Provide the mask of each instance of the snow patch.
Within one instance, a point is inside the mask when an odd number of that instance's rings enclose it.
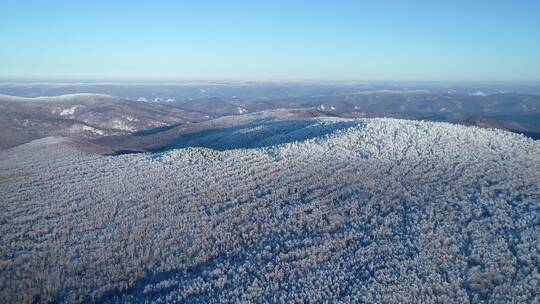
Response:
[[[471,96],[486,96],[488,95],[484,92],[479,90],[475,92],[468,94]]]
[[[119,119],[113,119],[111,122],[111,127],[115,129],[126,131],[135,131],[135,128],[132,127],[126,124],[127,123]]]
[[[83,131],[88,131],[98,135],[105,135],[105,132],[103,131],[90,126],[85,125],[81,127]]]
[[[62,109],[59,114],[59,115],[63,116],[67,116],[72,115],[76,112],[74,111],[79,107],[77,106],[71,106],[73,107]]]

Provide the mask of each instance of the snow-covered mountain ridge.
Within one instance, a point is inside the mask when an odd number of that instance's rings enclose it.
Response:
[[[282,115],[256,114],[255,119],[246,116],[242,122],[224,122],[219,128],[177,138],[177,148],[160,152],[105,156],[82,152],[73,140],[56,137],[43,139],[0,152],[0,251],[2,259],[0,299],[4,302],[36,301],[117,303],[146,302],[154,303],[277,302],[533,302],[538,299],[540,269],[540,142],[508,132],[447,124],[389,119],[284,119]]]
[[[133,132],[177,124],[184,123],[187,117],[196,119],[197,115],[184,111],[159,105],[153,105],[127,100],[123,98],[101,94],[73,94],[57,96],[48,96],[28,98],[4,95],[0,95],[0,112],[4,113],[0,118],[0,127],[3,131],[0,135],[0,149],[8,148],[47,136],[63,136],[78,139],[88,140],[105,136],[128,134]]]
[[[74,94],[70,94],[51,96],[27,97],[22,97],[0,94],[0,100],[6,101],[19,102],[76,102],[87,102],[85,103],[94,102],[101,102],[105,100],[109,100],[113,101],[121,98],[105,94],[87,93],[78,93]]]

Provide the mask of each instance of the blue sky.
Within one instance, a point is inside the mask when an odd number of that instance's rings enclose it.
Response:
[[[223,1],[44,1],[0,1],[0,79],[86,79],[109,80],[242,79],[390,80],[431,81],[540,81],[540,0],[489,1],[436,1]]]

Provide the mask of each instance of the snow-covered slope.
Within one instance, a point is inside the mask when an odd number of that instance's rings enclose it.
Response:
[[[209,148],[209,137],[197,146],[156,153],[102,156],[81,152],[71,140],[59,138],[43,139],[0,152],[0,283],[1,302],[37,301],[76,302],[184,302],[195,303],[230,302],[444,302],[537,302],[540,276],[540,143],[512,133],[446,124],[387,119],[355,120],[332,119],[280,120],[276,124],[245,125],[220,129],[231,137],[253,138],[256,145],[234,145]]]
[[[112,96],[100,94],[70,94],[68,95],[25,98],[4,95],[0,95],[0,110],[4,115],[0,115],[0,127],[3,131],[0,135],[0,149],[7,148],[39,138],[47,136],[63,136],[86,139],[110,135],[128,134],[135,131],[150,129],[186,122],[186,118],[196,120],[200,114],[195,114],[172,107],[165,107],[161,105],[136,102]]]

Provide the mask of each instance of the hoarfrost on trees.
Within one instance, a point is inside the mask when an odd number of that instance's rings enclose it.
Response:
[[[506,132],[443,124],[386,119],[352,120],[328,119],[307,123],[291,137],[304,139],[261,148],[217,150],[202,148],[177,149],[161,153],[101,156],[82,153],[61,137],[45,139],[5,151],[0,156],[0,254],[0,299],[4,302],[156,302],[296,302],[300,301],[383,302],[537,302],[540,276],[540,143]],[[252,126],[244,132],[265,132]],[[303,131],[317,136],[300,136]]]

